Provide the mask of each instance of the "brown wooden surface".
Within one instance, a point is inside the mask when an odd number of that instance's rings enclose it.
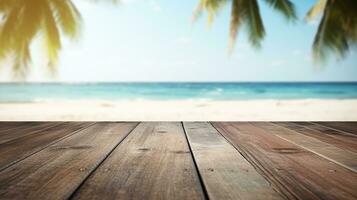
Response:
[[[121,140],[135,127],[136,123],[97,123],[83,130],[82,130],[47,148],[26,159],[19,162],[0,172],[0,197],[7,199],[64,199],[69,197],[89,174],[98,166]]]
[[[321,126],[317,124],[306,122],[300,122],[296,123],[288,122],[282,122],[280,123],[275,123],[277,124],[293,130],[298,132],[315,138],[322,141],[336,146],[337,147],[351,151],[357,153],[357,137],[353,135],[349,134],[333,129],[328,128],[324,126]]]
[[[256,199],[283,199],[278,194],[261,175],[257,173],[253,166],[238,153],[234,147],[227,143],[225,139],[213,128],[211,124],[202,122],[185,122],[184,125],[190,145],[200,173],[207,190],[210,199],[239,199],[243,200]]]
[[[353,134],[357,136],[357,122],[319,122],[316,124],[319,124],[328,127],[343,131]]]
[[[52,127],[53,127],[57,126],[61,124],[60,122],[48,122],[44,123],[36,123],[38,124],[32,123],[23,123],[26,124],[18,127],[14,127],[3,131],[0,131],[0,144],[28,135],[35,134],[33,133],[41,132]]]
[[[64,123],[57,126],[49,125],[52,127],[47,128],[42,131],[36,131],[31,134],[24,134],[24,136],[2,143],[0,141],[0,170],[1,170],[22,159],[47,147],[51,144],[55,142],[68,135],[72,135],[74,131],[79,130],[90,125],[87,123]],[[19,132],[24,133],[20,129]]]
[[[75,195],[73,199],[154,199],[204,199],[204,195],[185,137],[181,123],[141,123],[96,171],[84,184]]]
[[[357,145],[356,122],[231,122],[141,122],[0,122],[0,199],[282,199],[357,199],[357,184],[356,161]]]
[[[357,199],[357,174],[316,154],[275,135],[271,130],[267,130],[268,126],[264,123],[214,123],[214,126],[243,154],[280,192],[284,196],[289,199]]]
[[[293,129],[286,128],[269,123],[257,123],[257,125],[283,139],[304,149],[312,152],[322,157],[346,168],[356,173],[357,171],[357,153],[347,150],[343,148],[335,147],[337,146],[322,141],[312,137],[307,136],[298,132]]]
[[[0,135],[5,131],[17,129],[21,129],[25,127],[33,126],[37,124],[44,124],[44,122],[0,122],[1,123],[0,130]]]

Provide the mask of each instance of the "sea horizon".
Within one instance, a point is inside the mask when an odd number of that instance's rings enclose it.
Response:
[[[0,103],[17,102],[35,102],[50,101],[97,100],[113,101],[128,100],[254,100],[279,99],[284,100],[307,99],[357,99],[357,82],[81,82],[72,83],[68,82],[41,82],[21,83],[9,82],[0,84]]]

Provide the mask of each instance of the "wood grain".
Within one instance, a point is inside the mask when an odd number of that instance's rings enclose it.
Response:
[[[1,121],[0,124],[0,134],[1,136],[2,132],[7,131],[12,129],[21,128],[43,123],[44,122],[25,122],[13,121],[7,122]]]
[[[262,174],[288,199],[357,199],[357,174],[341,166],[331,162],[311,152],[291,143],[284,139],[278,137],[268,129],[262,128],[261,123],[251,123],[243,122],[239,123],[217,122],[214,125],[244,156],[244,157],[255,166],[258,171]]]
[[[240,153],[232,146],[213,128],[211,124],[203,122],[185,122],[184,125],[188,139],[190,145],[201,176],[209,197],[211,199],[242,199],[246,200],[253,199],[281,199],[281,197],[268,183]]]
[[[288,122],[278,122],[280,123],[275,123],[286,128],[288,128],[300,133],[308,136],[313,137],[319,140],[335,146],[339,148],[351,151],[357,153],[357,139],[354,135],[346,134],[343,132],[338,131],[334,129],[330,129],[324,126],[321,126],[317,124],[306,122],[294,122],[296,123]]]
[[[56,142],[64,137],[72,134],[76,131],[89,126],[89,125],[93,123],[71,123],[64,123],[57,126],[54,126],[41,131],[36,131],[32,134],[26,134],[23,136],[0,144],[0,171],[30,155],[39,151]]]
[[[328,127],[343,131],[353,134],[357,136],[357,122],[318,122],[316,123],[327,127]]]
[[[357,173],[357,153],[342,149],[330,144],[309,136],[307,136],[291,129],[286,128],[281,126],[274,125],[270,123],[257,123],[257,126],[269,131],[277,136],[286,140],[292,143],[316,154],[335,163],[344,167],[356,173]]]
[[[142,123],[129,135],[88,179],[74,195],[72,199],[173,199],[204,199],[204,195],[197,175],[182,127],[180,123],[153,123]]]
[[[97,123],[59,142],[0,172],[0,196],[4,199],[65,199],[69,197],[89,174],[101,163],[112,150],[136,125],[136,123]]]
[[[45,122],[41,123],[21,123],[16,127],[9,129],[5,131],[1,131],[0,134],[0,145],[3,143],[28,135],[29,135],[40,132],[53,127],[57,126],[61,124],[61,122]]]

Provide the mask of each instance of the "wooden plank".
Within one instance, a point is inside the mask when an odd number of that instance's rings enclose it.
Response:
[[[185,122],[184,125],[190,146],[196,163],[209,197],[209,199],[242,199],[246,200],[253,199],[283,199],[240,153],[223,138],[211,124],[203,122]]]
[[[313,137],[319,140],[330,144],[342,149],[348,150],[357,153],[357,137],[354,136],[349,134],[345,134],[342,132],[322,126],[315,124],[307,122],[298,122],[294,123],[290,122],[277,122],[279,123],[274,123],[287,128],[288,128],[300,133],[308,136]]]
[[[35,125],[42,123],[44,122],[7,122],[1,121],[0,124],[0,136],[3,132],[13,129],[22,128]]]
[[[68,137],[63,140],[0,172],[0,199],[67,199],[85,179],[127,135],[131,130],[135,127],[136,123],[96,123],[96,124],[80,131],[72,136]]]
[[[180,199],[204,199],[204,195],[193,163],[181,123],[141,123],[113,152],[93,174],[88,179],[74,195],[72,199]]]
[[[0,135],[2,131],[7,131],[7,130],[23,126],[33,125],[34,124],[38,124],[35,122],[13,122],[1,121],[0,124]]]
[[[71,122],[73,123],[64,123],[57,126],[51,127],[39,132],[35,132],[34,134],[29,134],[0,144],[0,171],[17,162],[41,150],[63,138],[72,134],[76,131],[81,129],[87,127],[93,123],[77,123]]]
[[[357,135],[357,122],[315,122],[318,124],[328,127],[332,128],[346,132],[356,135]]]
[[[342,149],[330,144],[308,136],[302,134],[290,129],[284,127],[269,123],[257,123],[257,126],[261,127],[264,129],[268,130],[279,137],[284,139],[294,144],[314,153],[322,157],[342,166],[356,173],[357,173],[357,153]]]
[[[21,125],[11,129],[5,131],[1,131],[0,134],[0,145],[3,143],[28,135],[40,132],[55,126],[57,126],[62,123],[60,122],[43,122],[39,123],[27,123],[21,124]]]
[[[233,123],[223,122],[212,123],[249,161],[262,174],[272,183],[274,187],[278,189],[287,199],[357,199],[357,174],[341,166],[331,162],[284,139],[278,137],[269,130],[261,128],[258,123],[235,122]]]

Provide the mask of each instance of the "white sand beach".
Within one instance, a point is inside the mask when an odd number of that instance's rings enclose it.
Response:
[[[45,102],[23,103],[0,103],[0,121],[7,121],[93,121],[91,120],[100,121],[357,121],[357,99],[349,100],[320,100],[312,99],[310,100],[247,100],[225,101],[197,100],[175,100],[161,101],[151,100],[119,101],[61,101]]]

